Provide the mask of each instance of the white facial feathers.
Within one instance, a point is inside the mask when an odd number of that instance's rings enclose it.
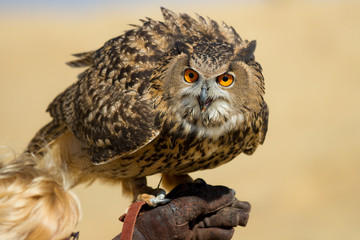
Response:
[[[220,88],[215,81],[209,81],[208,86],[208,98],[213,100],[203,112],[199,106],[199,98],[202,86],[201,82],[193,84],[189,84],[189,86],[184,88],[180,93],[181,97],[180,105],[183,107],[175,113],[180,121],[181,121],[186,132],[188,132],[195,129],[200,137],[209,137],[216,139],[228,132],[240,127],[244,121],[244,116],[240,113],[234,111],[231,106],[231,95],[225,90]]]

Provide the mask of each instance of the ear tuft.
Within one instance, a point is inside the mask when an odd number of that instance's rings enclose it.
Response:
[[[241,61],[248,62],[252,59],[254,59],[254,53],[256,46],[256,40],[254,40],[248,43],[236,53],[236,54],[235,60]]]

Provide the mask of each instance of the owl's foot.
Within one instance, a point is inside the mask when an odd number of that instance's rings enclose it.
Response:
[[[145,201],[149,206],[154,207],[155,207],[162,204],[168,203],[171,200],[166,198],[165,197],[165,191],[161,189],[159,189],[157,196],[156,196],[149,194],[143,193],[138,195],[136,200],[139,201]]]
[[[165,198],[166,193],[165,190],[158,188],[154,189],[148,186],[147,185],[146,177],[140,177],[142,178],[124,179],[122,180],[123,188],[123,192],[128,193],[132,193],[133,197],[133,201],[145,201],[149,206],[154,207],[169,202],[170,200]]]

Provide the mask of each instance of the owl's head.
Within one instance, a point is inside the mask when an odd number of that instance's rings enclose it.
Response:
[[[169,60],[163,73],[161,78],[163,95],[162,100],[166,101],[165,107],[167,114],[171,114],[176,119],[180,122],[187,131],[197,131],[205,136],[217,137],[228,131],[238,128],[244,123],[251,114],[260,111],[260,105],[263,99],[264,89],[264,83],[260,65],[254,61],[255,41],[248,42],[244,41],[240,46],[234,47],[234,45],[219,41],[201,40],[194,44],[176,43],[177,54]]]

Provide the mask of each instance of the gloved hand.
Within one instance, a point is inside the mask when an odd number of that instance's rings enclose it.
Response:
[[[171,191],[166,197],[172,199],[170,203],[154,208],[144,206],[136,221],[133,237],[134,240],[172,239],[187,240],[193,239],[200,240],[211,239],[226,240],[231,239],[234,232],[234,227],[239,226],[245,226],[248,219],[250,208],[250,203],[238,201],[234,196],[234,191],[224,186],[215,186],[207,185],[202,179],[197,179],[193,183],[181,184]],[[119,235],[112,240],[121,239]]]

